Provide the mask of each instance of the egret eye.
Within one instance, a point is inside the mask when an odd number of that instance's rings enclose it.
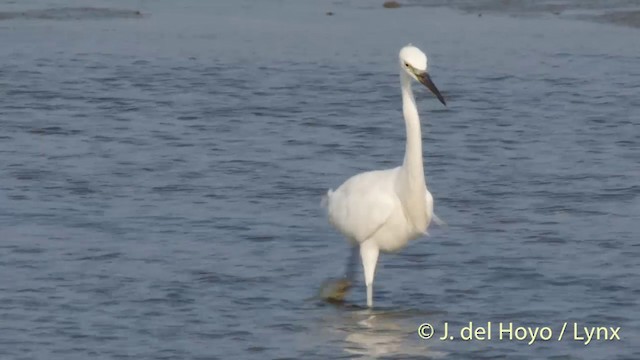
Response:
[[[403,64],[406,65],[404,66],[408,68],[409,66],[409,64],[408,63]]]

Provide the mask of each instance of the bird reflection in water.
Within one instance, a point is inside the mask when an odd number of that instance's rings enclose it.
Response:
[[[344,350],[349,354],[356,355],[360,358],[377,358],[393,356],[429,359],[445,357],[446,353],[432,349],[429,343],[419,338],[417,334],[417,327],[419,323],[415,319],[426,318],[429,314],[414,310],[401,311],[387,310],[374,310],[358,307],[354,305],[345,304],[340,307],[340,311],[324,321],[325,330],[339,334],[342,340]]]

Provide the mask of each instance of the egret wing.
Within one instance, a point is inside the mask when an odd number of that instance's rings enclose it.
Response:
[[[430,221],[434,222],[436,225],[441,226],[447,226],[446,222],[441,219],[435,214],[434,207],[434,203],[433,198],[431,193],[427,190],[426,193],[426,206],[428,210],[431,215],[431,217]]]
[[[399,205],[397,196],[387,182],[368,174],[369,176],[356,177],[351,179],[334,192],[329,190],[328,197],[328,207],[329,219],[333,226],[347,237],[362,242],[374,234],[380,227],[384,225]]]

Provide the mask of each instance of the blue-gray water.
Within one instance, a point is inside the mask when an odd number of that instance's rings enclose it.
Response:
[[[13,15],[0,22],[0,282],[0,357],[4,359],[230,359],[436,358],[453,359],[638,359],[640,331],[640,198],[640,38],[638,29],[551,17],[520,18],[462,13],[441,8],[415,7],[387,10],[372,2],[222,1],[102,2],[104,8],[141,10],[142,14],[66,9],[48,16],[15,15],[26,8],[46,9],[86,3],[38,0],[22,3],[0,2]],[[428,51],[431,75],[450,104],[445,109],[424,89],[415,87],[423,124],[425,170],[437,213],[447,224],[395,255],[382,255],[375,281],[375,312],[334,307],[311,299],[326,278],[341,276],[348,253],[346,242],[329,226],[319,203],[325,192],[359,171],[397,166],[403,158],[404,140],[396,52],[410,41]],[[416,328],[425,321],[438,326],[446,320],[457,329],[466,323],[507,322],[525,326],[551,326],[556,338],[564,321],[620,328],[621,341],[595,341],[587,346],[569,339],[528,344],[514,341],[443,341],[418,339]],[[364,289],[361,283],[348,297],[351,304],[364,304]]]

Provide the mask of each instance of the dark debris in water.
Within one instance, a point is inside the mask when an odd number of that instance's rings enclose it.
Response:
[[[64,7],[62,8],[54,8],[38,10],[15,11],[7,12],[0,12],[0,21],[5,20],[75,20],[98,19],[131,18],[139,18],[143,16],[141,12],[136,10],[84,7]]]
[[[595,20],[604,22],[608,22],[620,25],[628,26],[633,27],[640,27],[640,9],[635,11],[621,11],[611,12],[595,17]]]
[[[383,3],[383,7],[386,8],[397,8],[401,7],[401,4],[399,2],[395,1],[387,1]]]
[[[486,13],[500,13],[518,16],[526,16],[548,14],[569,18],[602,22],[631,27],[640,27],[640,5],[639,1],[621,0],[585,0],[577,1],[555,0],[534,1],[528,0],[432,0],[428,1],[420,0],[405,0],[402,6],[421,6],[432,7],[443,6],[455,8],[481,16]]]

